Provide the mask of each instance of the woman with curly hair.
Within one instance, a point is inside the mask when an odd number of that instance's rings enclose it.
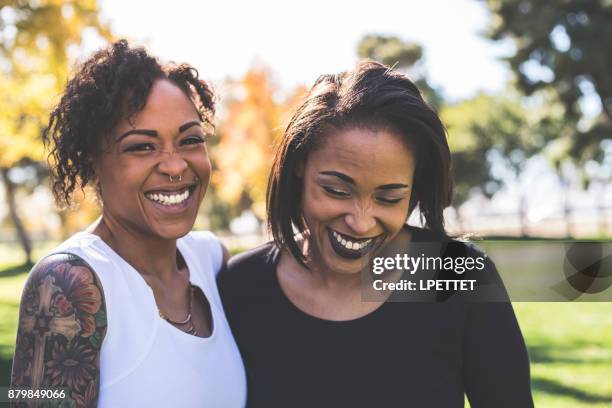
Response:
[[[67,403],[79,407],[147,407],[151,406],[212,407],[243,407],[246,390],[244,368],[221,305],[214,278],[225,263],[228,253],[210,232],[191,232],[212,171],[205,142],[212,126],[214,103],[212,91],[190,65],[163,65],[141,48],[131,48],[124,39],[91,56],[70,81],[42,137],[49,148],[54,180],[53,189],[57,202],[69,206],[73,192],[89,185],[95,186],[101,203],[101,218],[85,231],[75,234],[35,265],[28,278],[22,297],[12,377],[12,387],[65,388]]]

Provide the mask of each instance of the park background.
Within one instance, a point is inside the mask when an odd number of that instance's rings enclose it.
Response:
[[[262,226],[266,180],[275,141],[280,137],[290,113],[319,74],[348,70],[361,58],[374,58],[410,75],[447,125],[457,193],[445,216],[452,233],[472,233],[487,239],[556,240],[571,239],[608,241],[612,230],[612,189],[609,185],[612,171],[612,0],[532,0],[332,1],[316,0],[291,4],[270,2],[158,2],[106,0],[0,0],[0,386],[8,386],[16,329],[19,298],[29,267],[54,245],[92,222],[99,214],[91,190],[76,197],[74,207],[64,212],[54,206],[49,188],[49,173],[40,139],[50,111],[75,66],[96,49],[117,38],[127,38],[134,44],[143,45],[163,60],[186,61],[197,67],[202,77],[212,83],[219,98],[216,135],[208,145],[215,173],[195,227],[214,230],[236,254],[267,239]],[[534,396],[537,407],[612,407],[612,303],[567,303],[514,303],[515,310],[529,349]]]

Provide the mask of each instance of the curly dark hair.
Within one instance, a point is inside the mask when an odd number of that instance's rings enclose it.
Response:
[[[213,92],[206,82],[198,78],[198,73],[196,69],[186,64],[162,64],[143,48],[131,48],[124,38],[95,53],[78,68],[76,74],[68,83],[59,103],[51,113],[48,125],[42,136],[45,146],[49,151],[49,162],[52,174],[52,192],[59,206],[70,206],[70,198],[77,188],[83,189],[94,176],[93,159],[101,153],[104,139],[117,125],[121,118],[130,117],[144,108],[153,84],[156,80],[165,78],[176,84],[193,102],[202,121],[212,125],[215,108]]]

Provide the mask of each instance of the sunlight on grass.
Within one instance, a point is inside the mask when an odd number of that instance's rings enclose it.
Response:
[[[18,319],[19,302],[24,284],[27,277],[27,268],[19,266],[20,259],[17,264],[11,263],[6,263],[0,264],[0,386],[8,386],[10,379],[10,370],[16,336]],[[8,254],[11,251],[1,247],[0,253]]]
[[[15,275],[16,276],[4,277],[0,276],[0,302],[13,302],[18,304],[20,299],[24,284],[27,277],[25,268],[22,273]]]
[[[19,265],[25,262],[25,256],[22,251],[21,246],[16,243],[8,244],[4,243],[0,245],[0,271],[12,265]],[[54,241],[46,241],[42,242],[37,242],[33,243],[33,249],[32,254],[34,262],[39,259],[55,247],[58,243]]]
[[[612,407],[612,382],[609,377],[612,372],[612,303],[515,303],[514,307],[529,349],[533,391],[537,407],[552,408],[579,408]]]

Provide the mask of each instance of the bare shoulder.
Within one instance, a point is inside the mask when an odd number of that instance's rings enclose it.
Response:
[[[77,407],[96,406],[99,386],[99,353],[106,331],[106,311],[102,287],[99,279],[94,271],[84,260],[72,254],[54,254],[40,261],[30,273],[24,288],[20,306],[18,331],[11,382],[12,386],[33,387],[59,387],[68,389],[69,396]]]

